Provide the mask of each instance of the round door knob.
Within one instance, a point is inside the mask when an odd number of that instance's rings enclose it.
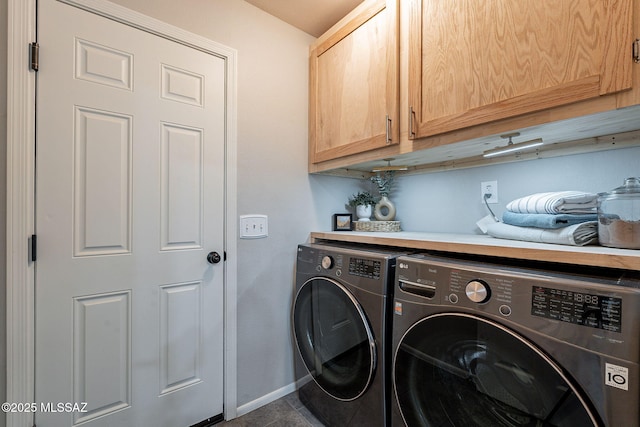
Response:
[[[214,251],[211,251],[207,256],[207,261],[211,264],[216,264],[220,262],[221,261],[221,257],[220,254]]]
[[[481,303],[485,302],[489,299],[490,295],[490,290],[489,286],[485,283],[479,280],[471,280],[466,286],[465,292],[468,298],[473,302],[477,303]]]

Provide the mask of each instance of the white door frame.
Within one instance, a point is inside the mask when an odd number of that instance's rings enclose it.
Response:
[[[35,264],[29,260],[30,237],[35,233],[34,189],[35,181],[35,72],[29,70],[29,43],[35,41],[36,27],[36,0],[8,0],[7,137],[7,258],[6,266],[7,359],[7,402],[35,402],[34,391],[35,310],[34,283]],[[227,256],[224,269],[224,419],[236,418],[237,410],[237,338],[236,334],[237,272],[237,143],[236,98],[237,54],[235,50],[200,36],[103,0],[58,0],[224,59],[226,66],[226,134],[225,159],[225,239],[224,246]],[[7,413],[7,427],[29,427],[33,425],[33,413]]]

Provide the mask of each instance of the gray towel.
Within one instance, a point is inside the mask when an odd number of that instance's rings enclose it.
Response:
[[[566,227],[570,225],[578,224],[584,222],[593,221],[597,221],[597,214],[538,214],[516,213],[508,211],[504,211],[502,218],[502,221],[506,224],[524,227],[533,227],[547,229],[554,229]]]
[[[597,221],[590,221],[558,229],[545,229],[529,227],[520,227],[498,222],[491,224],[487,227],[487,233],[493,237],[514,240],[544,243],[578,246],[583,246],[598,243],[598,236]]]

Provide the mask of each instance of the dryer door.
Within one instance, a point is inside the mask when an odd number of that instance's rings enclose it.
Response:
[[[307,281],[300,287],[294,303],[293,319],[296,344],[306,367],[316,383],[327,393],[337,399],[347,401],[356,399],[366,391],[372,379],[376,363],[374,337],[362,307],[351,293],[342,284],[327,278],[317,277]]]
[[[584,427],[600,425],[588,405],[569,379],[555,363],[532,344],[500,324],[474,316],[456,313],[433,315],[422,320],[411,327],[402,338],[396,350],[393,377],[397,402],[405,422],[409,426],[531,426]]]

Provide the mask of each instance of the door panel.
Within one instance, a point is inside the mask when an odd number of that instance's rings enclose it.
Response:
[[[131,292],[124,292],[74,298],[74,323],[73,327],[74,341],[73,359],[74,363],[73,375],[74,379],[74,389],[73,402],[91,402],[91,407],[84,413],[74,413],[74,423],[82,422],[131,406],[131,318],[130,314]],[[103,381],[106,376],[110,381]]]
[[[197,382],[202,381],[202,368],[200,331],[202,330],[200,307],[202,284],[198,282],[182,284],[170,285],[161,287],[160,305],[160,348],[165,350],[160,352],[160,363],[161,387],[160,394],[165,394]]]
[[[186,249],[201,248],[202,236],[201,216],[202,208],[202,169],[203,129],[188,128],[167,123],[161,123],[162,131],[161,178],[162,182],[161,197],[161,220],[162,250]]]
[[[223,264],[210,265],[205,258],[209,251],[223,252],[225,105],[225,60],[53,0],[39,1],[40,70],[38,74],[37,131],[36,224],[39,244],[36,271],[36,402],[86,402],[86,412],[38,412],[36,418],[37,425],[68,426],[83,422],[88,426],[187,426],[222,412]]]
[[[75,106],[75,112],[74,183],[74,257],[96,255],[119,254],[130,253],[131,247],[132,205],[131,200],[132,189],[131,168],[132,130],[132,117],[111,112]]]

